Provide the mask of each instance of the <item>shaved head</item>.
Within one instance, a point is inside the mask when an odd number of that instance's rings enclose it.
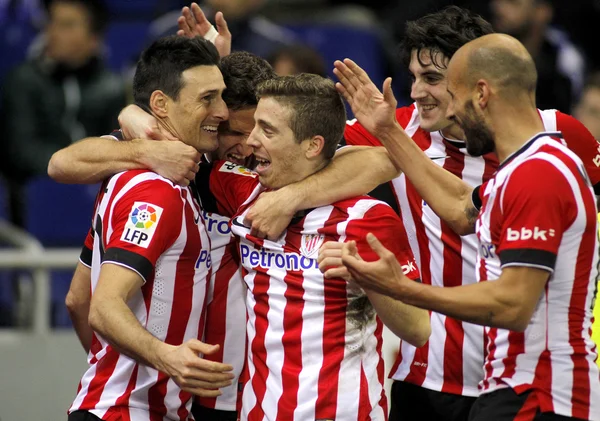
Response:
[[[534,95],[537,81],[537,71],[532,58],[523,45],[513,37],[503,34],[490,34],[471,41],[459,49],[456,54],[457,73],[462,75],[460,83],[463,83],[470,87],[475,85],[479,79],[484,79],[497,89],[499,95],[508,94],[512,96],[518,94],[530,96]]]

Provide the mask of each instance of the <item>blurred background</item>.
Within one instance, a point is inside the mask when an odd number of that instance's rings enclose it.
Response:
[[[86,362],[72,329],[64,302],[77,256],[90,224],[97,187],[58,185],[46,177],[46,166],[52,153],[84,137],[103,135],[118,127],[116,118],[121,108],[131,101],[130,86],[138,54],[156,38],[176,32],[176,20],[187,1],[169,0],[0,0],[0,123],[2,147],[0,157],[0,420],[47,419],[66,419],[66,410],[76,391],[76,385]],[[454,3],[477,12],[492,22],[496,30],[519,37],[535,59],[539,72],[538,106],[574,114],[600,139],[600,53],[593,30],[600,17],[600,0],[474,0],[454,1],[432,0],[208,0],[199,3],[211,21],[216,11],[223,11],[233,35],[233,49],[251,51],[269,60],[279,74],[306,72],[330,75],[334,59],[353,58],[379,86],[387,76],[394,76],[393,88],[401,105],[410,103],[410,78],[396,54],[406,22]]]

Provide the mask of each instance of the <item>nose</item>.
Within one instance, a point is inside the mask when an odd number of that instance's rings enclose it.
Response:
[[[221,97],[219,96],[217,100],[213,103],[212,116],[216,119],[223,121],[227,120],[229,116],[229,112],[227,107],[225,103]]]
[[[426,95],[425,91],[423,88],[423,82],[418,79],[416,79],[412,82],[410,95],[411,99],[416,100],[424,98]]]
[[[454,113],[455,115],[454,106],[454,100],[450,100],[446,109],[446,112],[445,117],[447,120],[454,121]]]
[[[248,142],[250,138],[250,135],[243,140],[238,146],[239,153],[244,156],[246,157],[250,156],[253,152],[254,150],[251,145],[250,146]]]
[[[246,146],[252,148],[252,152],[253,152],[260,148],[262,145],[257,135],[258,127],[256,124],[255,126],[250,134],[247,139],[245,143]]]

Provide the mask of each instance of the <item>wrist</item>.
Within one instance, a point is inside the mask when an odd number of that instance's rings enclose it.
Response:
[[[149,169],[155,171],[152,150],[153,152],[152,145],[155,142],[142,139],[135,139],[130,142],[131,151],[131,155],[132,159],[139,168]]]
[[[281,188],[278,191],[280,198],[280,203],[285,206],[286,206],[290,214],[294,214],[305,209],[311,206],[305,206],[306,202],[308,199],[306,196],[306,189],[299,188],[294,184],[292,184]]]
[[[168,369],[169,365],[167,361],[168,360],[168,356],[176,347],[168,344],[157,339],[152,351],[148,362],[156,369],[166,374],[170,374]]]

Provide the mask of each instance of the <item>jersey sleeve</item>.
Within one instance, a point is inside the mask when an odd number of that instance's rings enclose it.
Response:
[[[355,119],[346,121],[346,127],[344,133],[345,145],[374,146],[383,146],[381,142],[367,130],[362,125],[357,119]],[[411,119],[414,111],[414,105],[407,107],[403,107],[396,109],[396,119],[401,126],[405,128]]]
[[[497,252],[503,268],[510,266],[525,266],[541,268],[553,272],[556,258],[563,234],[576,217],[575,213],[577,208],[574,195],[566,178],[557,168],[547,161],[539,159],[533,159],[525,162],[515,169],[496,198],[499,202],[502,216]]]
[[[556,118],[557,130],[561,132],[568,147],[579,156],[582,160],[595,191],[596,195],[600,195],[600,144],[583,124],[572,116],[556,111]]]
[[[346,230],[347,241],[356,240],[358,251],[363,260],[371,262],[380,259],[376,252],[372,250],[366,239],[366,237],[369,232],[375,235],[385,248],[391,251],[396,257],[402,268],[405,275],[414,280],[420,280],[420,273],[408,241],[407,235],[402,221],[388,205],[381,203],[375,205],[366,212],[362,218],[354,219],[350,221]]]
[[[84,265],[90,269],[92,265],[93,241],[94,243],[94,230],[90,227],[87,234],[80,254],[79,261]]]
[[[136,272],[146,281],[152,276],[156,262],[161,255],[171,246],[180,235],[184,222],[184,203],[180,189],[165,181],[155,179],[142,182],[129,190],[117,200],[109,217],[110,221],[101,221],[107,226],[103,228],[103,232],[109,232],[102,258],[102,264],[109,262],[126,267]]]
[[[218,211],[221,215],[231,217],[236,213],[238,209],[251,195],[259,185],[258,174],[242,166],[226,161],[216,161],[210,173],[209,188],[216,201]]]

